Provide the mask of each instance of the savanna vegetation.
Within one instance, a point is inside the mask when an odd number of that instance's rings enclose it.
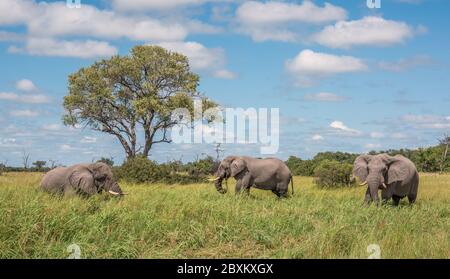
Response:
[[[98,195],[88,199],[77,197],[58,198],[39,191],[37,187],[43,173],[13,173],[9,172],[0,177],[0,258],[66,258],[70,256],[66,249],[72,244],[80,245],[82,258],[367,258],[370,254],[367,250],[368,244],[380,245],[381,258],[450,258],[450,175],[422,174],[417,204],[410,206],[403,200],[400,206],[363,207],[362,203],[365,187],[348,187],[337,189],[326,189],[315,186],[311,177],[294,177],[296,194],[292,198],[279,200],[270,192],[252,189],[250,196],[235,196],[233,191],[221,196],[210,182],[184,185],[159,183],[147,184],[122,182],[121,187],[130,194],[122,199],[115,199],[105,195]]]

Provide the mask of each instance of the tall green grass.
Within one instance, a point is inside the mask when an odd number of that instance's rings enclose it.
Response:
[[[235,196],[230,183],[230,192],[225,195],[218,194],[213,185],[205,184],[182,186],[121,184],[122,188],[130,194],[123,199],[111,199],[106,195],[98,195],[89,199],[74,197],[59,198],[41,192],[38,187],[42,174],[25,174],[7,173],[0,176],[0,258],[68,258],[67,247],[72,244],[80,245],[82,258],[368,258],[367,245],[374,244],[380,245],[382,258],[450,258],[450,175],[422,175],[417,203],[410,207],[405,199],[399,207],[385,206],[379,208],[362,206],[365,187],[329,190],[316,188],[312,182],[312,178],[295,177],[295,197],[279,201],[271,192],[252,189],[250,196]]]

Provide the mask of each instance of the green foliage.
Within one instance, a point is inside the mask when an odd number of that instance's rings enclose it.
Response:
[[[342,163],[335,160],[331,160],[325,159],[314,169],[315,182],[318,186],[323,187],[331,187],[329,188],[341,187],[352,186],[352,178],[351,180],[353,164],[346,163]]]
[[[220,162],[216,162],[213,157],[209,156],[205,157],[207,158],[202,159],[192,162],[187,163],[185,167],[185,169],[189,175],[196,177],[202,176],[206,176],[214,174],[217,169]]]
[[[35,161],[37,162],[33,162],[32,164],[35,168],[37,171],[41,171],[44,168],[47,163],[46,161]]]
[[[115,166],[114,165],[114,161],[113,158],[108,158],[102,157],[101,159],[96,162],[104,163],[110,166],[111,167]]]
[[[167,164],[159,164],[142,156],[139,156],[127,159],[121,167],[113,168],[116,178],[125,181],[136,183],[150,183],[163,182],[169,184],[179,183],[180,184],[186,184],[198,182],[202,182],[206,180],[206,176],[200,173],[193,175],[182,172],[181,173],[176,164],[171,163]]]
[[[168,130],[182,120],[172,120],[172,114],[174,110],[179,108],[186,109],[193,115],[193,98],[201,98],[204,110],[217,105],[197,92],[199,76],[191,71],[187,57],[158,46],[134,46],[129,56],[114,56],[107,60],[102,60],[69,76],[69,94],[64,97],[64,107],[67,112],[63,119],[66,125],[84,124],[95,130],[107,133],[116,137],[124,148],[128,158],[138,155],[139,148],[137,131],[140,126],[144,132],[142,137],[144,139],[142,155],[148,157],[150,150],[154,144],[171,142],[167,137]]]
[[[116,168],[115,176],[119,179],[123,179],[135,183],[149,183],[158,182],[163,180],[170,175],[169,169],[164,165],[159,165],[155,162],[148,159],[142,156],[136,156],[138,157],[128,159],[124,163],[120,168]]]
[[[303,160],[299,158],[294,156],[290,156],[286,163],[289,168],[294,175],[308,176],[312,176],[314,171],[315,163],[313,160]]]

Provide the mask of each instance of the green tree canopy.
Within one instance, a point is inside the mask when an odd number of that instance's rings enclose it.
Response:
[[[127,56],[114,56],[108,60],[102,60],[69,76],[69,93],[64,99],[64,107],[67,112],[64,116],[64,124],[69,125],[80,124],[115,136],[120,142],[129,158],[134,157],[138,154],[148,157],[150,150],[154,144],[171,142],[168,136],[168,130],[180,121],[172,119],[172,112],[178,108],[188,109],[193,116],[193,98],[201,98],[204,110],[216,106],[214,102],[198,93],[197,88],[199,81],[199,76],[191,72],[187,57],[157,46],[136,46],[131,50],[131,54]],[[143,131],[143,144],[139,144],[137,132],[140,127]]]

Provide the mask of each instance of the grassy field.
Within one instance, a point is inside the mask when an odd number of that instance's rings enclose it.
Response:
[[[74,243],[81,246],[81,258],[367,258],[370,253],[366,251],[369,244],[378,244],[381,249],[381,258],[450,258],[450,175],[422,175],[417,203],[413,206],[407,205],[407,200],[403,200],[400,207],[385,206],[380,208],[361,206],[365,188],[330,190],[319,189],[313,185],[312,178],[295,177],[295,197],[278,201],[272,193],[252,189],[250,197],[234,195],[234,184],[229,182],[230,192],[225,195],[218,194],[212,185],[134,185],[122,183],[122,188],[130,194],[120,201],[101,194],[89,199],[75,197],[62,199],[48,195],[37,189],[42,174],[27,174],[7,173],[0,176],[0,258],[68,258],[67,246]]]

